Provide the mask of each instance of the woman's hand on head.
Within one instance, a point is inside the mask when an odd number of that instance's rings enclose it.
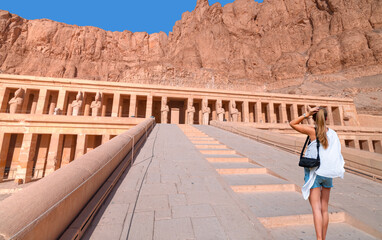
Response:
[[[318,107],[313,107],[315,108],[311,108],[308,113],[308,116],[312,116],[319,111],[320,108]]]

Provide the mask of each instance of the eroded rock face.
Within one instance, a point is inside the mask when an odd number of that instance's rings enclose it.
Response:
[[[364,67],[375,66],[375,73],[382,73],[382,1],[376,0],[266,0],[261,4],[251,0],[238,0],[223,7],[218,3],[210,6],[207,0],[198,0],[194,12],[184,12],[181,20],[176,22],[172,32],[168,35],[162,32],[151,34],[140,32],[110,32],[94,27],[82,27],[60,23],[45,19],[37,20],[26,20],[5,11],[0,11],[0,69],[2,73],[87,79],[184,86],[246,90],[263,90],[265,85],[270,88],[280,82],[283,87],[288,83],[293,84],[311,75],[332,74],[354,71],[354,77],[366,75],[368,70],[362,71]]]

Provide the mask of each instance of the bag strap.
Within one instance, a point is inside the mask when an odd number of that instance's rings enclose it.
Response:
[[[304,157],[303,156],[304,151],[307,144],[310,139],[309,140],[309,136],[307,136],[305,143],[302,150],[300,154],[300,158]]]
[[[317,147],[317,159],[320,159],[319,152],[320,142],[318,138],[316,129],[315,127],[316,141],[317,145],[316,143]]]

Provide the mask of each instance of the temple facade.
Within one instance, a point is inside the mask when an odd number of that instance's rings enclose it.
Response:
[[[381,129],[370,130],[360,122],[352,99],[332,98],[309,96],[231,91],[211,89],[183,88],[114,82],[7,75],[0,75],[0,181],[15,180],[20,183],[27,182],[43,177],[65,165],[94,148],[141,122],[146,118],[154,117],[157,123],[170,124],[209,124],[211,120],[233,122],[288,133],[288,122],[307,111],[309,107],[322,106],[328,109],[328,125],[337,131],[344,146],[382,153],[381,144]],[[312,124],[312,120],[304,120],[304,124]]]

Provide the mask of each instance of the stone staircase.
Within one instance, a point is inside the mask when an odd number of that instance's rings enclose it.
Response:
[[[301,191],[300,187],[287,181],[285,178],[276,174],[250,159],[241,155],[234,150],[216,140],[205,133],[194,127],[189,125],[178,125],[181,129],[190,140],[231,187],[232,190],[239,196],[241,200],[247,204],[263,225],[269,230],[275,239],[315,239],[315,232],[313,224],[313,218],[309,202],[304,200],[301,195]],[[358,229],[354,224],[354,220],[344,212],[329,205],[330,223],[327,239],[376,239],[375,237]]]

